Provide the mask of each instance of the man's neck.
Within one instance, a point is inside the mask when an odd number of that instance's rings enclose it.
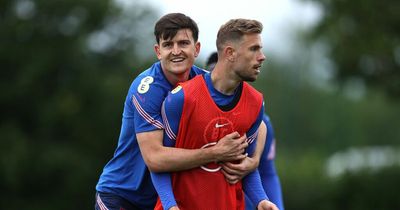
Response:
[[[226,95],[233,95],[236,89],[240,84],[241,81],[233,78],[226,69],[224,69],[220,67],[218,69],[217,67],[212,71],[211,76],[211,80],[213,85],[215,89],[222,93]]]
[[[185,73],[179,74],[174,74],[170,72],[164,71],[163,69],[163,72],[166,78],[170,84],[174,87],[179,83],[181,82],[185,82],[185,81],[189,80],[190,70],[186,71]]]

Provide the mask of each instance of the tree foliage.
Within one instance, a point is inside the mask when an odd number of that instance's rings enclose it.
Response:
[[[1,91],[0,104],[1,111],[0,132],[0,150],[1,154],[0,187],[4,193],[0,200],[0,209],[89,209],[94,201],[95,184],[103,164],[114,148],[118,134],[123,101],[129,84],[145,63],[137,58],[137,44],[141,36],[149,36],[151,30],[137,30],[145,21],[154,20],[151,9],[139,6],[125,13],[110,0],[95,1],[91,0],[72,1],[68,0],[56,1],[6,0],[0,2],[0,44],[0,87]]]
[[[382,1],[368,0],[344,1],[346,0],[314,0],[319,3],[323,11],[323,17],[317,26],[312,30],[310,38],[311,42],[322,42],[326,44],[329,50],[328,56],[331,58],[336,68],[336,78],[343,83],[349,79],[360,78],[369,86],[381,88],[387,92],[390,97],[400,98],[400,17],[398,14],[400,10],[400,2],[395,0],[386,0]]]
[[[309,65],[300,65],[296,61],[281,63],[271,55],[254,86],[264,94],[266,112],[270,115],[274,128],[277,145],[276,152],[276,165],[283,188],[283,196],[286,209],[383,209],[395,209],[400,203],[392,197],[393,183],[397,183],[396,177],[400,174],[398,157],[391,174],[386,174],[386,168],[376,170],[372,173],[360,171],[351,176],[345,176],[332,179],[327,176],[326,170],[328,157],[339,151],[351,148],[374,146],[399,148],[400,130],[397,128],[400,122],[400,112],[398,103],[387,99],[381,91],[369,91],[364,97],[356,98],[347,96],[338,88],[316,88],[314,80],[310,79]],[[358,160],[348,159],[344,161],[355,162]],[[386,161],[379,158],[370,161]],[[370,200],[374,192],[376,197]],[[382,188],[389,190],[382,190],[374,191]],[[388,176],[382,180],[383,175]]]

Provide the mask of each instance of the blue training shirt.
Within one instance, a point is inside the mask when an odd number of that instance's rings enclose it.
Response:
[[[168,135],[168,131],[164,136],[164,146],[175,146],[175,141],[174,136],[176,137],[179,129],[179,125],[182,113],[184,98],[183,90],[173,94],[171,94],[165,99],[162,111],[164,115],[164,124],[168,126],[166,129],[173,133]],[[164,209],[168,209],[176,204],[176,202],[172,192],[171,178],[169,173],[151,173],[153,181],[161,200]],[[254,202],[258,202],[263,199],[267,198],[261,185],[257,185],[257,179],[260,179],[257,169],[243,179],[243,186],[244,190]],[[213,87],[211,79],[210,73],[204,74],[204,76],[209,92],[215,103],[219,106],[224,106],[229,104],[234,98],[238,91],[236,90],[234,95],[226,95],[221,93]],[[256,121],[246,134],[249,142],[253,142],[257,136],[259,126],[263,117],[264,109],[264,104],[259,111],[259,115]],[[250,143],[246,151],[250,156],[254,153],[256,145],[255,143]]]
[[[135,78],[130,87],[125,101],[122,119],[122,124],[119,138],[118,145],[112,158],[104,168],[96,187],[96,191],[114,194],[124,198],[136,206],[142,209],[152,209],[156,203],[157,195],[152,183],[148,169],[145,164],[139,148],[136,136],[137,133],[151,131],[163,128],[162,120],[160,111],[164,99],[173,87],[168,81],[162,71],[160,62],[156,62],[148,69],[143,72]],[[193,66],[190,71],[190,79],[196,75],[205,73],[205,70]]]

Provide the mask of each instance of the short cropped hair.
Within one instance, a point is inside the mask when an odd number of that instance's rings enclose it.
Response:
[[[188,29],[192,31],[194,41],[197,42],[198,38],[199,30],[197,24],[189,17],[181,13],[170,13],[166,15],[165,15],[158,20],[155,25],[154,31],[155,39],[156,37],[156,42],[159,44],[161,38],[165,40],[171,39],[177,34],[178,30],[183,29]]]
[[[256,20],[244,19],[232,19],[220,27],[219,31],[218,31],[216,43],[218,51],[222,50],[225,44],[229,41],[239,41],[246,34],[252,34],[256,33],[260,34],[262,32],[263,28],[263,27],[262,23]]]

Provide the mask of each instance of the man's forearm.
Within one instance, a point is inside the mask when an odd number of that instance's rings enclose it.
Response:
[[[149,169],[154,172],[171,172],[185,170],[201,166],[211,162],[230,161],[243,159],[245,156],[243,152],[247,145],[245,136],[239,137],[239,134],[236,132],[229,134],[222,138],[215,146],[201,149],[184,149],[164,146],[162,142],[163,136],[163,130],[157,130],[155,131],[145,132],[137,134],[138,143],[145,162]]]
[[[245,176],[243,180],[243,189],[246,194],[250,199],[253,203],[255,205],[257,205],[261,200],[268,199],[268,198],[262,186],[261,179],[258,170],[256,170]]]
[[[172,187],[171,174],[169,173],[157,173],[151,172],[151,176],[154,187],[156,190],[161,202],[164,209],[168,209],[172,207],[177,205],[173,192]]]
[[[166,147],[162,146],[162,147],[155,151],[151,158],[149,158],[145,161],[150,170],[154,172],[170,172],[186,170],[204,165],[211,162],[217,162],[215,150],[214,152],[211,148],[199,149],[184,149],[172,147]]]

